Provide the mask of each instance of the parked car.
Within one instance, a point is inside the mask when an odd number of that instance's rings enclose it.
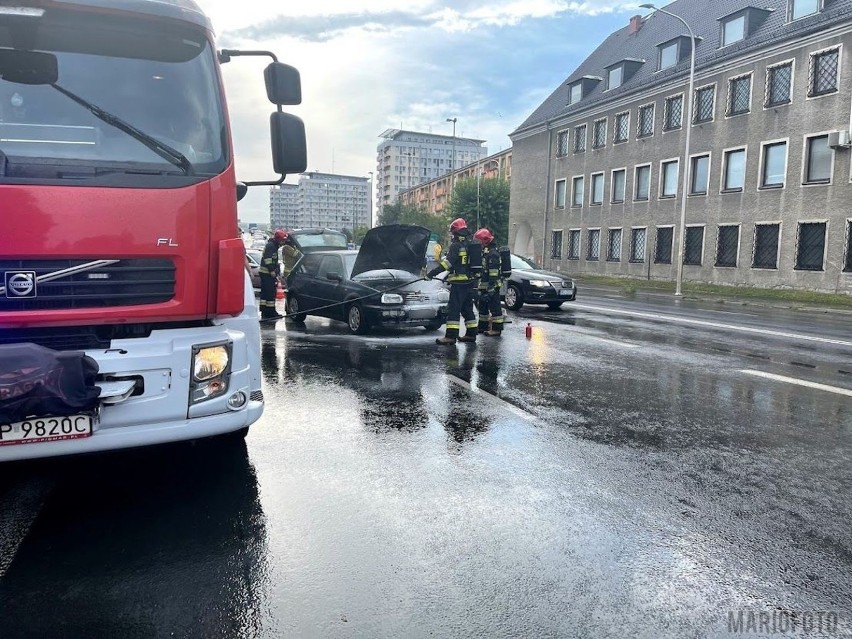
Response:
[[[246,257],[247,265],[249,269],[252,287],[256,289],[260,289],[260,283],[259,270],[262,257],[262,251],[254,250],[251,249],[246,251]]]
[[[296,229],[288,232],[289,237],[297,248],[304,254],[320,250],[347,250],[349,241],[346,235],[339,231],[323,228],[308,228],[304,229]]]
[[[368,231],[359,250],[336,249],[310,250],[301,258],[287,280],[287,297],[288,313],[295,322],[303,321],[307,315],[318,315],[345,322],[352,333],[363,334],[372,327],[401,326],[422,326],[429,330],[436,330],[445,323],[449,292],[441,282],[421,280],[429,234],[428,229],[411,225],[389,225],[374,228]]]
[[[511,258],[512,274],[505,283],[501,291],[506,307],[512,310],[518,310],[525,304],[539,304],[546,305],[552,309],[557,309],[566,301],[572,301],[576,299],[577,289],[574,281],[565,275],[540,269],[534,262],[513,254]]]

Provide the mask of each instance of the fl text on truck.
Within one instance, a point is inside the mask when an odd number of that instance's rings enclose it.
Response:
[[[258,316],[237,224],[237,202],[251,185],[280,183],[286,174],[304,171],[307,163],[303,122],[280,107],[301,102],[300,74],[267,51],[217,51],[210,22],[192,0],[0,0],[0,462],[139,446],[245,432],[263,411]],[[237,182],[220,66],[243,54],[272,57],[264,73],[267,97],[277,107],[270,120],[273,166],[278,178],[272,182]]]

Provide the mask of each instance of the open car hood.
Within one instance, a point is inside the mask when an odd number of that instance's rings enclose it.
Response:
[[[386,269],[402,270],[418,276],[425,263],[425,255],[431,232],[426,228],[414,225],[401,225],[400,224],[375,227],[369,230],[363,239],[351,275],[353,277],[361,273]]]

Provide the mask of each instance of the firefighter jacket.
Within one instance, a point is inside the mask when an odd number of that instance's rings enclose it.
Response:
[[[483,248],[483,266],[478,288],[481,291],[491,291],[499,290],[503,283],[501,272],[501,256],[496,246],[492,243]]]
[[[278,275],[279,271],[278,250],[280,245],[274,239],[270,239],[264,248],[259,269],[260,274],[270,275],[274,277]]]
[[[451,284],[472,282],[475,278],[470,265],[470,257],[468,247],[469,241],[467,236],[454,237],[446,256],[440,261],[439,265],[428,274],[429,277],[433,277],[438,274],[445,271],[448,273],[446,282]]]
[[[290,244],[286,244],[282,247],[283,269],[283,275],[286,277],[291,273],[296,263],[300,259],[302,255],[300,251]]]

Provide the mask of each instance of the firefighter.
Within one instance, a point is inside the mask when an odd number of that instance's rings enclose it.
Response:
[[[474,249],[465,220],[458,218],[451,223],[449,228],[452,238],[447,255],[427,275],[428,279],[446,271],[448,274],[445,281],[450,285],[450,298],[448,304],[445,336],[436,340],[438,345],[452,345],[459,341],[475,343],[478,323],[474,311],[474,299],[476,272],[480,264],[476,264],[475,256],[480,255],[479,251]],[[459,337],[460,327],[460,317],[464,317],[466,330],[464,336]],[[475,253],[472,264],[471,253]]]
[[[479,298],[477,306],[479,317],[478,332],[489,336],[501,336],[504,322],[501,305],[500,292],[503,282],[501,274],[501,257],[493,235],[489,229],[481,228],[472,236],[483,245],[482,264],[482,273],[478,283]],[[491,327],[489,327],[489,315]]]
[[[276,311],[277,280],[280,272],[280,266],[278,256],[279,249],[287,238],[287,234],[283,229],[278,229],[266,244],[262,256],[259,272],[261,287],[260,299],[261,319],[280,319],[284,317]]]
[[[283,271],[282,278],[286,280],[286,279],[292,271],[295,265],[303,254],[296,247],[292,238],[288,235],[285,239],[282,249]]]

